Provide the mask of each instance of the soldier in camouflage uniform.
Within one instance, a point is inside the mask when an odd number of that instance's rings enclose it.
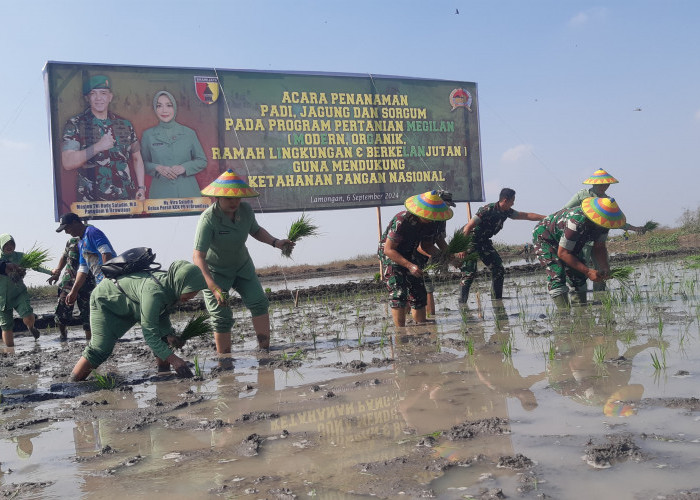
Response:
[[[52,270],[52,275],[49,279],[49,284],[59,282],[58,301],[54,315],[55,322],[59,329],[61,342],[67,340],[67,327],[72,319],[75,304],[67,305],[66,298],[72,289],[74,284],[79,266],[79,254],[78,243],[80,239],[72,236],[67,242],[62,256],[57,267]],[[91,293],[95,286],[94,277],[89,273],[85,283],[78,292],[76,303],[80,312],[80,318],[87,341],[91,339],[89,301]],[[64,276],[58,282],[62,270]]]
[[[498,202],[488,204],[480,208],[472,219],[464,227],[462,232],[466,235],[473,233],[471,247],[465,254],[477,252],[483,263],[490,268],[492,275],[492,291],[494,299],[501,299],[505,272],[501,257],[494,247],[491,238],[501,230],[507,218],[520,220],[541,221],[545,216],[536,213],[520,212],[512,209],[515,199],[515,190],[508,188],[503,188],[500,193]],[[461,288],[459,302],[463,304],[467,303],[471,285],[476,275],[477,265],[476,259],[465,259],[460,268],[462,274],[461,279]]]
[[[66,170],[78,170],[77,195],[79,201],[88,202],[136,199],[140,200],[145,199],[144,166],[137,137],[131,122],[108,110],[113,97],[110,80],[106,76],[96,75],[87,80],[83,87],[83,93],[90,107],[67,121],[63,134],[62,163]],[[138,185],[134,185],[129,168],[129,160],[133,161],[133,167]]]
[[[614,199],[589,197],[578,207],[561,210],[548,216],[537,225],[533,233],[533,242],[538,260],[546,267],[549,292],[557,306],[561,308],[569,305],[567,281],[574,287],[574,293],[572,300],[582,304],[586,302],[586,291],[580,289],[587,279],[596,282],[604,281],[609,271],[606,243],[609,230],[625,225],[625,218]],[[599,267],[598,271],[584,264],[583,251],[586,244],[593,241],[593,258]]]
[[[378,254],[383,270],[383,278],[389,292],[392,315],[395,326],[405,326],[406,304],[410,303],[415,323],[423,323],[426,319],[426,311],[427,295],[421,267],[417,262],[418,246],[425,254],[432,255],[437,252],[436,242],[440,239],[440,235],[444,228],[443,222],[450,219],[454,213],[440,197],[437,191],[433,191],[411,197],[405,201],[406,209],[393,217],[380,240]]]

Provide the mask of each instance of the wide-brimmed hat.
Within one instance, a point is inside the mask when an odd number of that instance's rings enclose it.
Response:
[[[254,190],[233,171],[230,169],[223,173],[215,180],[201,191],[202,195],[206,196],[215,197],[244,198],[250,198],[259,196],[259,193]]]
[[[617,229],[623,227],[626,222],[626,218],[613,198],[597,197],[589,197],[583,200],[581,206],[586,217],[598,225],[608,229]]]
[[[585,184],[596,185],[603,184],[609,184],[618,183],[619,181],[603,169],[598,169],[588,178],[582,183]]]
[[[453,215],[453,211],[440,196],[437,191],[430,191],[425,193],[408,198],[405,202],[406,209],[411,213],[419,217],[433,221],[445,221],[451,219]]]

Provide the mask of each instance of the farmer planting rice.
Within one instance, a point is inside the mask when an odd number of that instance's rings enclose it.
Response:
[[[426,255],[434,255],[439,251],[435,243],[441,239],[444,245],[445,222],[453,217],[453,212],[436,190],[407,198],[405,202],[406,209],[393,217],[383,234],[379,244],[378,255],[383,267],[383,279],[387,286],[389,293],[393,321],[396,327],[405,327],[407,302],[411,306],[413,318],[416,323],[424,323],[426,319],[426,310],[427,294],[423,278],[423,272],[416,257],[418,246]]]
[[[175,261],[167,271],[138,272],[130,273],[118,278],[118,285],[110,279],[104,280],[93,290],[90,301],[90,321],[92,336],[88,345],[71,373],[71,380],[78,381],[83,380],[110,356],[118,339],[137,323],[141,325],[144,339],[157,358],[159,371],[163,371],[171,364],[180,377],[192,377],[192,373],[186,362],[175,354],[168,342],[174,342],[173,329],[170,322],[170,314],[175,303],[188,301],[207,285],[198,267],[185,261]]]
[[[2,329],[2,337],[4,344],[8,347],[14,347],[13,316],[13,310],[17,311],[23,322],[36,340],[40,337],[40,332],[35,326],[35,317],[27,289],[22,279],[26,271],[22,264],[24,253],[15,251],[16,245],[12,236],[8,234],[1,234],[0,239],[0,263],[3,267],[4,274],[0,274],[0,325]],[[30,267],[36,271],[51,275],[51,271],[40,266],[40,265]]]
[[[546,267],[549,292],[557,307],[564,308],[569,306],[567,279],[574,288],[573,302],[581,304],[586,303],[585,283],[586,278],[596,282],[601,282],[607,278],[609,270],[606,242],[609,230],[623,227],[626,218],[613,198],[605,198],[590,197],[583,200],[579,207],[561,210],[544,218],[535,228],[532,236],[536,254],[541,264]],[[592,242],[592,256],[599,269],[593,269],[584,263],[582,253],[587,242]]]
[[[500,193],[498,202],[488,204],[480,208],[472,219],[462,228],[465,235],[473,234],[472,248],[467,254],[476,252],[484,264],[491,270],[492,278],[492,298],[501,300],[505,271],[501,257],[494,247],[491,238],[497,234],[502,228],[506,218],[521,220],[540,221],[545,217],[537,213],[521,212],[511,209],[515,202],[515,190],[508,188],[503,188]],[[463,305],[467,303],[471,285],[475,278],[477,267],[476,259],[464,259],[465,255],[457,255],[464,260],[460,268],[462,273],[459,302]]]
[[[195,236],[193,261],[201,270],[207,286],[203,293],[206,306],[212,320],[217,353],[231,353],[231,329],[234,323],[232,311],[227,302],[228,292],[232,287],[240,295],[246,307],[250,310],[259,348],[265,350],[269,349],[270,335],[269,302],[255,272],[255,267],[245,245],[248,235],[279,249],[294,247],[295,243],[287,239],[276,239],[257,223],[252,207],[240,199],[260,196],[230,169],[201,191],[203,195],[213,197],[216,201],[201,214]]]
[[[584,188],[578,191],[562,208],[565,209],[578,207],[587,197],[605,197],[607,190],[611,184],[620,182],[604,169],[598,169],[588,178],[582,183],[590,186],[590,188]],[[598,269],[595,262],[592,258],[592,242],[588,242],[583,248],[582,258],[588,267],[592,267]],[[626,223],[619,229],[636,231],[635,232],[642,234],[646,231],[644,226],[639,227]],[[601,291],[605,290],[605,281],[594,282],[593,287],[593,291]],[[585,292],[587,286],[584,281],[580,291]]]

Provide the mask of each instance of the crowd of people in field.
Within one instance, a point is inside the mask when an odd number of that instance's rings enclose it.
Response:
[[[65,342],[76,304],[87,344],[71,375],[73,381],[83,380],[110,356],[118,339],[139,323],[148,346],[154,353],[159,371],[175,370],[182,377],[193,376],[189,364],[174,352],[182,346],[169,321],[174,304],[192,299],[201,292],[211,322],[217,353],[231,353],[231,330],[235,320],[227,299],[230,289],[238,293],[251,315],[259,350],[270,349],[269,301],[260,283],[246,243],[248,236],[273,247],[290,251],[296,244],[287,238],[276,238],[257,223],[252,207],[242,199],[260,196],[240,176],[228,169],[200,193],[215,200],[200,216],[194,239],[192,262],[174,261],[167,269],[126,273],[115,278],[105,278],[104,265],[119,255],[105,233],[71,212],[62,215],[57,230],[70,236],[57,266],[51,270],[38,266],[31,269],[50,275],[47,282],[58,285],[59,293],[54,316],[61,340]],[[466,307],[479,258],[491,271],[493,301],[502,301],[505,271],[502,260],[491,239],[501,230],[506,219],[537,221],[532,240],[534,253],[546,270],[548,291],[559,309],[587,302],[587,280],[593,281],[595,290],[602,288],[610,272],[606,243],[609,229],[644,231],[642,227],[630,226],[614,199],[604,196],[608,186],[618,181],[602,169],[583,182],[592,187],[580,190],[561,210],[549,215],[514,210],[515,190],[502,188],[498,201],[484,205],[461,229],[468,246],[450,255],[446,235],[446,221],[454,216],[451,193],[434,190],[407,198],[404,209],[393,217],[380,238],[378,254],[389,297],[394,326],[404,328],[408,311],[418,325],[435,313],[432,283],[427,269],[436,258],[461,270],[458,302]],[[15,310],[36,340],[41,336],[23,279],[27,270],[21,265],[23,256],[11,235],[0,234],[0,303],[2,339],[6,347],[14,346],[13,318]]]

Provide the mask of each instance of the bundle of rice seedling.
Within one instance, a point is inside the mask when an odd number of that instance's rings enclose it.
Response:
[[[610,269],[609,276],[610,279],[615,279],[623,281],[629,280],[635,269],[631,266],[622,266],[624,267],[612,268]]]
[[[643,228],[645,232],[653,231],[655,229],[659,226],[659,223],[655,221],[651,220],[649,220],[644,224]]]
[[[43,264],[50,260],[49,251],[44,249],[33,247],[32,249],[25,253],[18,264],[20,268],[27,269],[31,269],[36,270],[42,268]]]
[[[209,316],[205,313],[192,317],[185,326],[181,333],[177,336],[183,345],[186,341],[198,336],[207,335],[213,333],[213,328],[208,320]]]
[[[473,238],[471,234],[465,236],[461,229],[457,229],[450,240],[447,244],[446,248],[432,257],[431,264],[425,267],[423,271],[431,271],[442,272],[446,271],[453,255],[458,253],[467,252],[472,244]],[[475,251],[466,255],[463,262],[477,259],[478,255]]]
[[[301,217],[292,223],[288,232],[287,237],[290,241],[295,242],[304,237],[311,236],[315,236],[319,234],[319,227],[314,224],[311,218],[309,218],[303,213]],[[282,255],[289,258],[292,252],[292,247],[286,244],[282,249]]]
[[[632,266],[622,266],[624,267],[611,268],[609,273],[608,278],[617,280],[623,286],[629,288],[631,279],[634,269]]]

